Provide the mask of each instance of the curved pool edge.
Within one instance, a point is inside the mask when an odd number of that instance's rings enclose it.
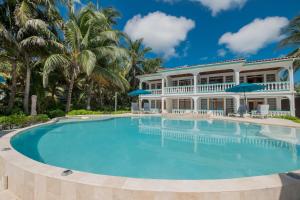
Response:
[[[0,144],[1,150],[8,147],[12,149],[7,151],[0,151],[0,173],[1,183],[0,188],[4,187],[6,176],[8,180],[8,190],[13,193],[21,199],[32,199],[41,200],[50,198],[67,200],[70,199],[129,199],[188,199],[228,199],[232,200],[251,199],[299,199],[300,193],[300,170],[291,172],[292,176],[289,174],[277,174],[264,176],[213,180],[173,180],[141,179],[100,175],[76,171],[72,174],[68,176],[60,176],[65,169],[44,164],[30,159],[15,150],[11,145],[10,141],[12,137],[24,131],[35,127],[54,123],[57,120],[53,120],[46,123],[36,125],[15,131],[0,138]],[[115,117],[134,116],[132,115],[120,115]]]

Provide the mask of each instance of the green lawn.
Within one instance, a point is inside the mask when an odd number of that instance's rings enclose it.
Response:
[[[300,123],[300,118],[296,117],[288,116],[280,116],[278,117],[274,117],[276,118],[289,120],[297,123]]]

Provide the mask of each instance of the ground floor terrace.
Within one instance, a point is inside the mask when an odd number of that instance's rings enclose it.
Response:
[[[179,114],[185,114],[189,113],[198,114],[209,114],[215,116],[226,116],[231,113],[236,113],[241,105],[245,105],[245,102],[247,102],[247,106],[248,112],[256,111],[259,105],[265,104],[269,105],[269,116],[295,115],[295,100],[293,95],[280,96],[280,95],[265,96],[261,95],[250,95],[246,95],[247,101],[245,101],[245,97],[242,95],[236,95],[232,96],[228,95],[224,96],[213,95],[201,96],[185,96],[154,98],[140,98],[141,110],[145,104],[149,103],[151,110],[157,112]]]

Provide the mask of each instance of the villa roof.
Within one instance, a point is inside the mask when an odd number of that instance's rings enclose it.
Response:
[[[159,70],[155,73],[142,75],[139,77],[157,76],[164,72],[170,71],[183,70],[193,69],[205,67],[211,67],[219,65],[225,65],[232,64],[243,63],[244,65],[248,65],[259,64],[277,62],[286,61],[290,61],[293,59],[298,58],[296,57],[282,57],[280,58],[263,59],[259,60],[247,61],[247,60],[243,58],[239,59],[227,60],[219,62],[210,63],[197,65],[190,65],[192,66],[187,65],[174,67],[165,67],[159,68]]]

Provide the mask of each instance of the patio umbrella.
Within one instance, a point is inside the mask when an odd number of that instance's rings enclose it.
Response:
[[[145,90],[137,89],[139,90],[135,90],[127,94],[132,97],[136,96],[143,95],[151,94],[151,92]]]
[[[247,109],[247,101],[246,92],[250,92],[259,91],[265,89],[265,86],[264,85],[260,85],[252,83],[242,83],[242,84],[234,86],[234,87],[226,89],[226,92],[239,93],[244,93],[245,101],[245,105]]]

